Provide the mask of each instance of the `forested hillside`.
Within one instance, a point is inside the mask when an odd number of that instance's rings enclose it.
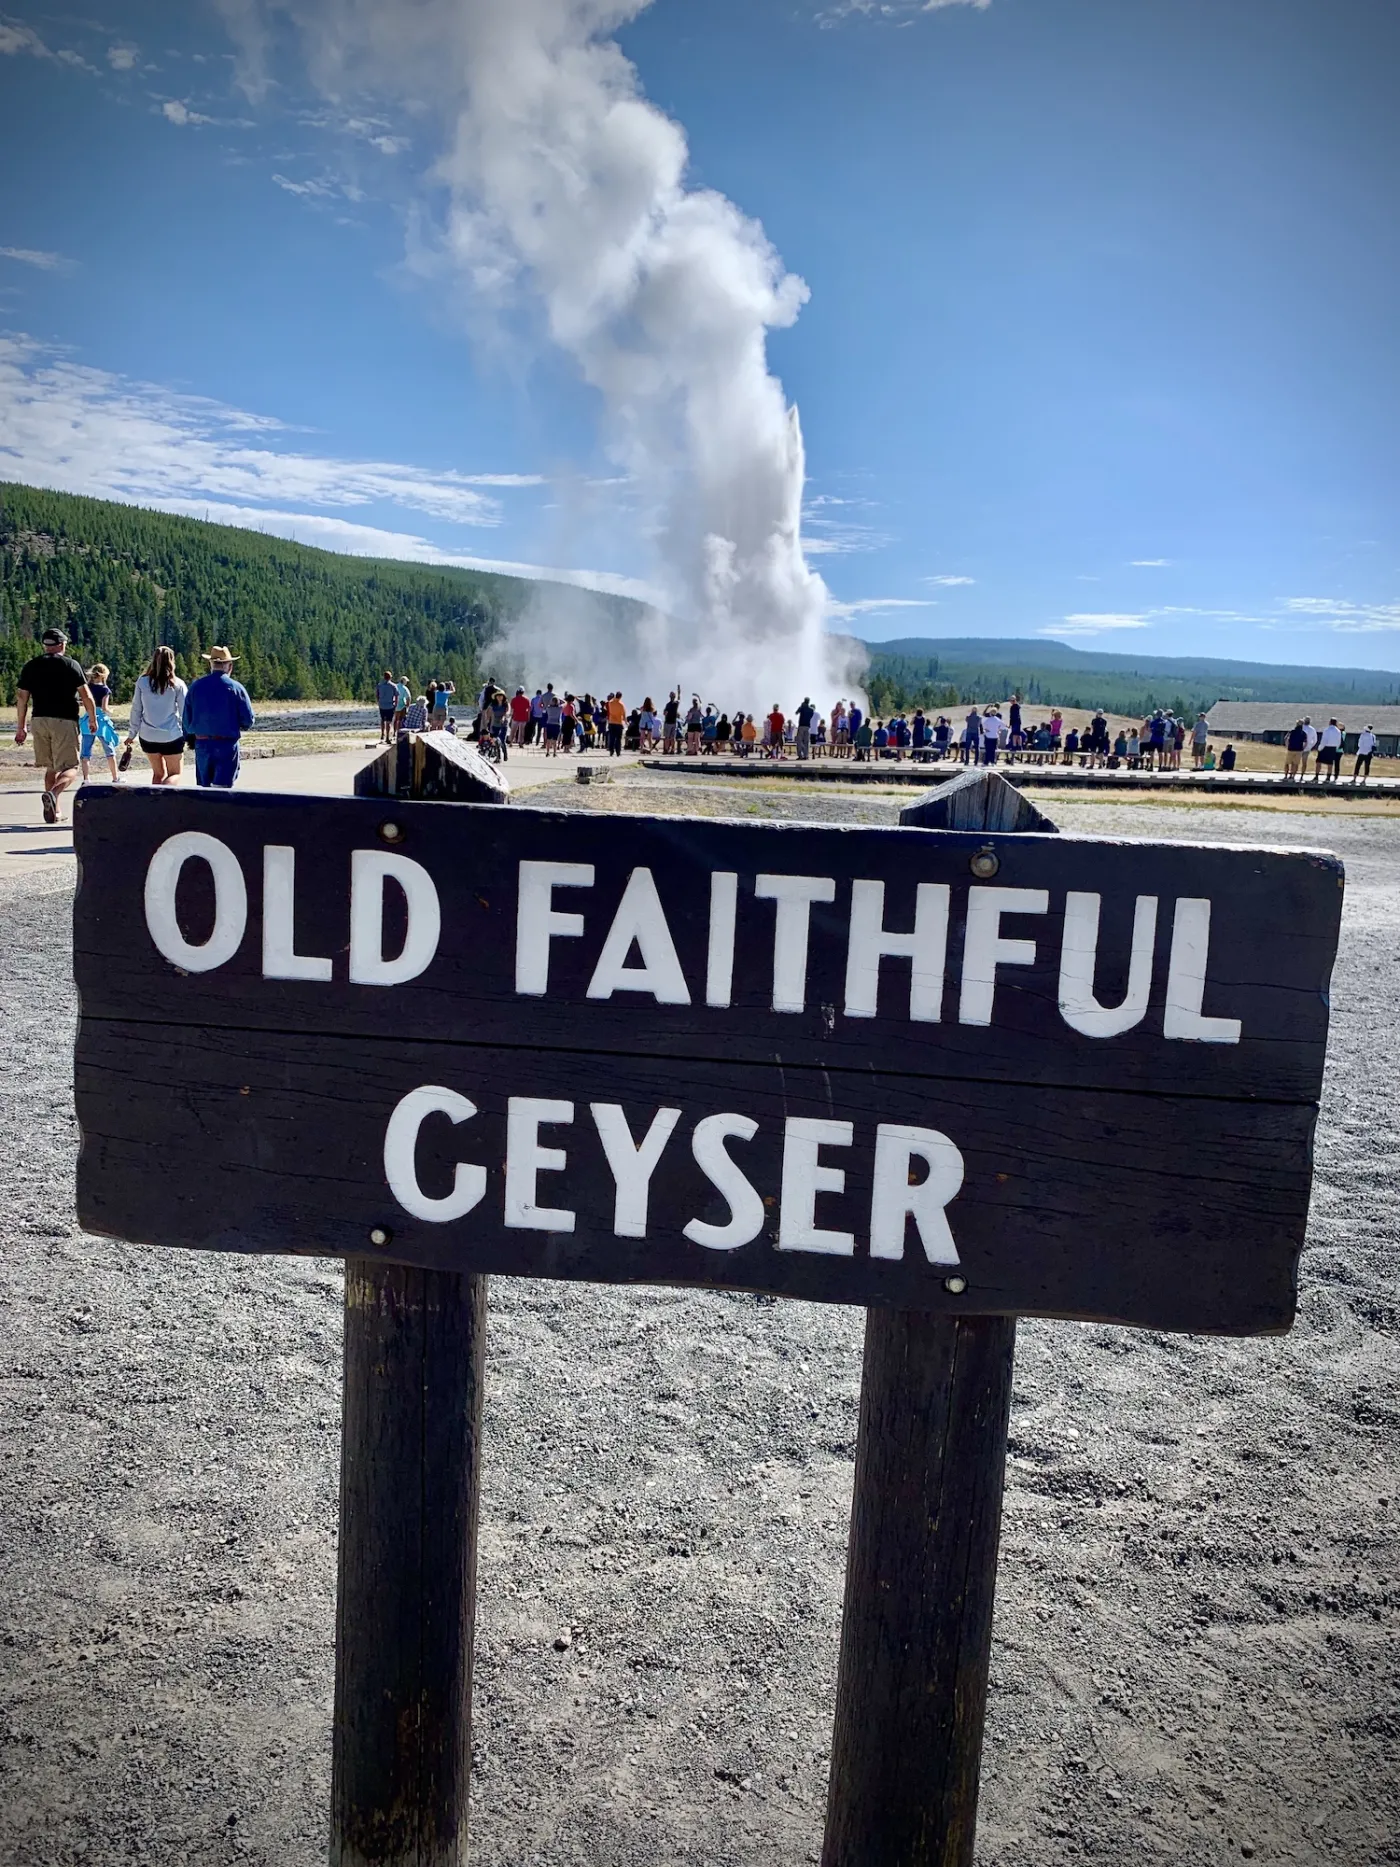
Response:
[[[1387,704],[1400,700],[1400,676],[1393,672],[1348,668],[1296,667],[1207,658],[1145,656],[1081,649],[1051,640],[906,639],[867,645],[871,663],[866,683],[876,712],[917,704],[946,707],[956,702],[1005,697],[1015,691],[1034,706],[1102,707],[1119,714],[1142,715],[1157,707],[1171,707],[1177,714],[1209,707],[1219,699],[1293,702],[1322,701]]]
[[[409,674],[419,685],[438,675],[467,690],[477,677],[480,650],[530,602],[547,599],[553,586],[493,574],[343,556],[240,529],[9,483],[0,483],[0,703],[12,702],[16,675],[48,625],[68,631],[80,660],[103,660],[115,670],[118,698],[125,698],[158,639],[175,647],[183,675],[205,671],[198,653],[213,643],[229,644],[240,657],[239,673],[259,698],[314,699],[365,698],[383,666]],[[622,599],[568,591],[573,619],[582,600],[608,611],[629,607]]]

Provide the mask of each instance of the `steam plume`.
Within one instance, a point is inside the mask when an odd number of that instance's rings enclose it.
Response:
[[[798,417],[766,363],[766,333],[792,324],[808,293],[753,222],[718,192],[687,187],[685,133],[642,96],[636,72],[610,34],[642,12],[651,0],[223,0],[246,48],[255,56],[277,12],[300,28],[315,82],[330,95],[376,94],[434,121],[441,144],[430,178],[446,195],[438,253],[477,301],[538,302],[549,335],[604,400],[607,446],[639,492],[656,545],[663,610],[630,636],[541,614],[517,644],[535,671],[595,685],[680,678],[688,685],[762,705],[800,689],[829,701],[848,672],[844,646],[825,634],[826,585],[805,563],[799,538],[805,460]],[[549,668],[537,662],[534,636],[549,645]]]

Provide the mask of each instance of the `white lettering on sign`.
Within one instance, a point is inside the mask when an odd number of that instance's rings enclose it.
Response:
[[[262,971],[265,978],[326,982],[333,976],[331,959],[296,954],[295,948],[295,849],[289,846],[268,845],[264,849],[263,895],[263,956]]]
[[[1240,1020],[1203,1017],[1202,1008],[1207,969],[1211,911],[1211,901],[1201,898],[1181,898],[1176,901],[1163,1033],[1167,1039],[1212,1043],[1238,1044],[1241,1036]]]
[[[880,963],[883,956],[911,959],[909,1018],[916,1023],[940,1021],[946,959],[950,890],[946,884],[918,884],[914,926],[911,934],[889,932],[884,925],[885,883],[879,880],[854,880],[853,885],[845,987],[845,1016],[870,1019],[877,1015]]]
[[[819,1228],[815,1220],[815,1204],[818,1193],[844,1193],[845,1170],[820,1164],[821,1146],[850,1148],[855,1134],[852,1122],[790,1116],[785,1123],[778,1249],[817,1252],[849,1256],[854,1255],[855,1234]]]
[[[542,1124],[571,1124],[574,1119],[574,1104],[570,1101],[514,1097],[508,1101],[504,1224],[508,1228],[573,1233],[577,1218],[573,1211],[539,1206],[537,1177],[540,1172],[561,1172],[568,1165],[565,1150],[541,1146],[538,1131]]]
[[[730,1250],[752,1242],[762,1230],[765,1215],[764,1200],[726,1150],[726,1142],[732,1138],[751,1142],[760,1127],[754,1119],[735,1113],[722,1113],[702,1118],[694,1132],[691,1149],[697,1163],[729,1205],[731,1217],[727,1225],[719,1226],[693,1218],[684,1228],[684,1237],[709,1249]]]
[[[1139,896],[1136,900],[1127,989],[1118,1007],[1103,1007],[1094,994],[1101,902],[1100,894],[1070,891],[1066,897],[1059,989],[1059,1010],[1070,1027],[1093,1038],[1111,1038],[1136,1027],[1146,1015],[1151,984],[1158,906],[1157,897]]]
[[[416,1153],[419,1134],[424,1121],[432,1114],[446,1115],[454,1125],[459,1125],[477,1114],[476,1106],[464,1096],[442,1086],[430,1085],[411,1090],[397,1105],[390,1118],[385,1135],[384,1166],[389,1187],[401,1207],[413,1217],[432,1223],[447,1223],[464,1217],[481,1202],[487,1187],[487,1173],[482,1165],[455,1164],[453,1190],[446,1196],[435,1198],[423,1193],[417,1176]]]
[[[430,875],[419,863],[399,854],[375,850],[354,850],[351,859],[349,982],[382,987],[404,984],[424,973],[437,953],[441,930],[441,913],[437,891]],[[386,958],[383,950],[385,886],[391,881],[402,891],[407,909],[407,925],[403,947],[396,957]]]
[[[551,938],[577,938],[585,932],[583,915],[554,911],[553,903],[554,888],[592,888],[596,875],[592,864],[521,861],[519,868],[515,978],[516,994],[542,997],[547,995]]]
[[[735,947],[738,877],[736,873],[719,871],[711,873],[709,934],[707,960],[706,1005],[725,1009],[731,1005]]]
[[[907,1223],[911,1218],[929,1265],[956,1266],[960,1262],[946,1210],[964,1186],[964,1157],[948,1136],[934,1130],[900,1124],[880,1124],[876,1127],[868,1237],[871,1258],[895,1262],[904,1258]],[[785,1120],[776,1248],[853,1258],[857,1234],[817,1225],[817,1197],[846,1195],[847,1170],[821,1160],[822,1149],[852,1149],[856,1130],[850,1121],[793,1116]],[[409,1216],[438,1225],[460,1220],[479,1206],[487,1191],[489,1172],[481,1165],[456,1162],[451,1192],[437,1197],[424,1192],[417,1174],[417,1152],[423,1124],[438,1115],[459,1126],[479,1114],[472,1100],[438,1084],[406,1093],[389,1116],[384,1145],[384,1172],[394,1198]],[[506,1228],[573,1233],[577,1224],[576,1212],[539,1204],[538,1176],[567,1170],[566,1150],[541,1145],[541,1127],[574,1123],[576,1106],[570,1101],[512,1096],[507,1102],[503,1219]],[[690,1141],[695,1160],[730,1210],[723,1226],[693,1217],[680,1229],[687,1240],[708,1250],[729,1251],[749,1244],[765,1230],[766,1202],[728,1150],[729,1141],[752,1142],[760,1130],[758,1121],[731,1111],[699,1118]],[[646,1238],[651,1228],[650,1195],[657,1167],[683,1116],[677,1107],[658,1107],[639,1142],[621,1104],[593,1103],[589,1108],[614,1185],[612,1232],[619,1238]],[[914,1181],[915,1163],[923,1167],[923,1177]]]
[[[624,1110],[618,1104],[591,1104],[594,1122],[616,1185],[613,1233],[621,1237],[646,1237],[651,1178],[668,1141],[681,1117],[680,1108],[659,1108],[641,1145],[634,1143]]]
[[[658,1004],[690,1005],[690,996],[651,870],[642,866],[632,871],[585,995],[590,999],[607,1000],[619,991],[650,994]],[[638,969],[625,965],[635,944],[642,963]]]
[[[960,1261],[945,1209],[961,1188],[965,1172],[962,1154],[947,1136],[937,1131],[896,1124],[880,1124],[877,1130],[870,1229],[870,1251],[873,1258],[903,1259],[907,1218],[912,1217],[929,1263],[956,1266]],[[924,1180],[911,1185],[911,1166],[916,1158],[927,1168]]]
[[[247,890],[238,860],[226,844],[203,832],[188,831],[171,836],[157,848],[148,867],[144,887],[145,920],[154,945],[170,963],[189,973],[209,972],[225,964],[239,950],[247,924]],[[186,941],[177,919],[176,894],[181,872],[189,860],[202,860],[209,868],[214,884],[215,908],[213,927],[206,942],[195,944]]]
[[[1046,890],[973,886],[969,891],[964,950],[959,1019],[963,1025],[988,1026],[992,1021],[996,974],[999,965],[1034,965],[1037,956],[1034,940],[1008,939],[1001,936],[1000,923],[1005,914],[1043,915],[1048,912],[1049,896]]]
[[[813,903],[829,903],[835,900],[835,882],[832,878],[795,875],[758,874],[754,890],[757,899],[771,899],[777,903],[775,919],[772,1008],[775,1012],[798,1013],[804,1011],[811,907]]]

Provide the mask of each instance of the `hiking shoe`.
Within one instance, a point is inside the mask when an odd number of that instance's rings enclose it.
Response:
[[[43,794],[41,800],[44,822],[50,825],[55,824],[58,819],[58,807],[57,800],[51,791],[46,790]]]

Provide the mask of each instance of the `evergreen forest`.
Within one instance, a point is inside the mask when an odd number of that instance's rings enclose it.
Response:
[[[368,701],[381,670],[390,667],[421,687],[437,676],[468,692],[482,672],[481,653],[528,604],[547,599],[554,585],[489,573],[339,555],[255,532],[95,499],[0,482],[0,704],[12,703],[17,674],[49,626],[63,627],[79,660],[110,665],[118,701],[126,699],[157,641],[171,645],[186,680],[206,671],[200,651],[220,642],[239,656],[238,673],[256,699]],[[568,589],[570,620],[577,621],[581,599],[610,614],[637,607],[623,599]]]

